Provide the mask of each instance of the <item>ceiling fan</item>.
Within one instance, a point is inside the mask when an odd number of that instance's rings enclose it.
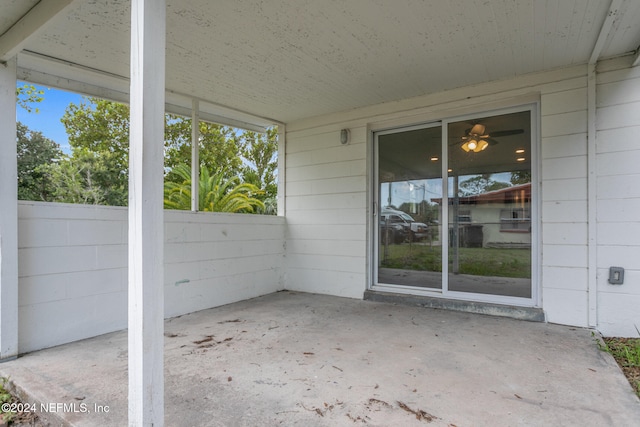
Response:
[[[465,135],[461,137],[462,143],[461,148],[466,152],[479,152],[485,150],[489,145],[493,145],[499,143],[494,138],[525,133],[523,129],[516,129],[492,132],[491,135],[486,131],[486,126],[477,122],[469,129],[465,130]]]

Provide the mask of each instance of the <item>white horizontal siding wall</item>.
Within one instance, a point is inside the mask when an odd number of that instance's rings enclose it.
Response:
[[[598,328],[604,335],[637,337],[640,326],[640,185],[640,143],[638,137],[640,133],[640,67],[630,68],[631,58],[625,57],[598,64],[597,87],[597,234],[598,249],[597,272],[598,304]],[[612,285],[607,282],[610,266],[619,266],[625,268],[624,285]]]
[[[368,163],[373,146],[367,131],[432,121],[454,116],[539,101],[541,108],[541,212],[542,218],[541,303],[550,322],[587,326],[587,163],[586,159],[587,105],[587,66],[581,66],[465,88],[349,111],[287,124],[287,191],[286,198],[288,231],[287,238],[287,271],[286,288],[360,298],[368,284],[367,217],[371,202],[368,191],[371,167]],[[343,128],[351,128],[352,142],[347,146],[340,146],[339,131]]]
[[[542,222],[542,304],[549,322],[588,327],[588,317],[587,176],[587,79],[586,74],[541,89],[541,158],[542,180],[541,194]]]
[[[127,208],[28,202],[19,202],[19,352],[23,353],[127,328]],[[180,211],[165,211],[165,316],[170,317],[282,290],[282,266],[284,250],[284,218],[271,216],[195,213]]]
[[[286,157],[286,204],[287,234],[286,289],[296,290],[358,298],[362,297],[364,291],[366,255],[366,228],[367,220],[366,199],[367,177],[366,153],[366,129],[362,127],[351,127],[351,142],[345,146],[340,143],[340,127],[328,126],[318,129],[287,132]]]

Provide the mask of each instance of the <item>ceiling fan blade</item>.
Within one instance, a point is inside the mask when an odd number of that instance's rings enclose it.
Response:
[[[495,145],[499,143],[500,142],[492,138],[486,138],[485,140],[488,142],[489,146]]]
[[[501,137],[515,135],[524,133],[524,129],[513,129],[511,130],[497,131],[493,132],[489,132],[490,136],[495,138],[496,137]]]

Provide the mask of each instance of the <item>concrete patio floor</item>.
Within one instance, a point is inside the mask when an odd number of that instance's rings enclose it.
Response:
[[[589,330],[464,313],[292,292],[282,292],[165,321],[165,417],[167,426],[356,426],[522,426],[631,426],[640,424],[640,402],[611,356],[599,350]],[[8,377],[29,401],[45,404],[52,425],[103,426],[127,425],[127,332],[117,332],[29,354],[0,365],[0,376]]]

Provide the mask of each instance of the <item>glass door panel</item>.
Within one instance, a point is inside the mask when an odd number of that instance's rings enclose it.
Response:
[[[440,289],[442,285],[441,204],[442,196],[442,140],[441,127],[439,126],[417,127],[376,134],[378,166],[377,193],[378,206],[377,243],[377,283],[384,284]]]
[[[531,232],[531,111],[484,117],[466,121],[448,123],[448,260],[448,291],[454,291],[526,298],[531,298],[532,245]]]

